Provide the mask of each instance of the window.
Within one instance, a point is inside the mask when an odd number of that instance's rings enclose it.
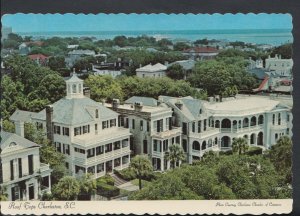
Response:
[[[195,130],[195,122],[192,122],[192,131],[194,134]]]
[[[115,127],[116,125],[116,119],[111,119],[110,122],[110,127]]]
[[[275,114],[273,114],[272,120],[272,124],[275,125]]]
[[[61,147],[61,143],[59,142],[55,142],[54,145],[55,143],[56,151],[61,152],[62,152]]]
[[[187,152],[187,140],[186,139],[182,139],[182,143],[183,151],[186,152]]]
[[[150,124],[147,120],[147,132],[151,131],[150,130]]]
[[[198,133],[202,132],[201,131],[201,121],[198,121]]]
[[[117,150],[121,148],[120,141],[116,141],[118,142],[114,142],[114,150]]]
[[[10,179],[13,180],[14,180],[14,165],[13,160],[10,160],[10,174],[11,172]]]
[[[206,131],[206,127],[207,121],[205,118],[204,123],[204,131]]]
[[[168,140],[164,140],[163,143],[163,149],[164,153],[166,151],[168,151]]]
[[[162,132],[163,130],[163,119],[159,120],[157,122],[157,132]]]
[[[112,150],[112,143],[108,143],[110,144],[106,144],[105,147],[105,153],[113,151]]]
[[[159,152],[161,152],[161,145],[160,141],[156,140],[154,140],[154,147],[153,145],[154,151]]]
[[[102,124],[102,129],[104,129],[108,128],[107,121],[103,121]]]
[[[95,113],[95,118],[99,118],[98,108],[97,110],[96,108]]]
[[[187,135],[187,123],[183,122],[182,123],[182,133],[185,135]]]
[[[19,174],[19,178],[23,177],[22,176],[22,158],[18,158],[18,164]]]
[[[87,152],[87,158],[89,158],[95,156],[95,150],[93,147],[92,149],[88,149]]]
[[[278,134],[276,132],[275,136],[275,140],[279,139],[278,138]]]
[[[69,136],[69,128],[65,127],[63,127],[63,135],[68,136]]]
[[[140,130],[143,131],[143,120],[140,120]]]
[[[33,155],[28,155],[28,168],[30,176],[32,173],[33,175],[34,170],[33,157]]]
[[[135,129],[135,119],[132,119],[132,129]]]
[[[290,131],[289,127],[288,129],[287,127],[286,134],[289,135]]]
[[[76,148],[75,146],[74,151],[82,154],[85,154],[85,150],[84,149]]]
[[[148,145],[147,140],[143,140],[143,153],[146,154],[148,153]]]
[[[54,134],[60,134],[60,126],[58,126],[54,125]]]
[[[98,126],[99,125],[95,124],[95,134],[98,134]]]
[[[81,84],[78,85],[79,89],[78,92],[81,93]]]
[[[72,87],[72,93],[76,93],[76,84],[73,84]]]
[[[96,155],[99,155],[104,153],[104,146],[100,146],[96,147]]]
[[[74,136],[81,135],[81,127],[77,127],[75,128],[74,129]]]
[[[75,165],[75,172],[76,174],[80,172],[80,171],[84,173],[85,173],[85,169],[86,168]]]
[[[65,166],[68,170],[69,168],[69,163],[67,162],[65,162]]]
[[[96,168],[97,169],[97,173],[103,172],[104,170],[104,163],[100,163],[102,164],[98,164]]]
[[[278,125],[281,125],[281,113],[278,113]]]
[[[70,155],[70,146],[67,144],[63,144],[63,153],[66,154]]]

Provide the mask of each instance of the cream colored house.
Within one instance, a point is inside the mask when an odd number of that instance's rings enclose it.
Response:
[[[0,153],[1,157],[1,168],[0,183],[1,187],[6,188],[8,196],[8,200],[12,201],[21,200],[37,200],[42,193],[51,191],[51,170],[48,164],[40,163],[39,145],[24,138],[22,133],[18,135],[17,134],[1,131],[1,149]]]
[[[164,65],[160,63],[154,64],[156,65],[149,64],[143,67],[136,69],[136,76],[143,78],[148,77],[158,78],[161,77],[165,77],[166,75],[167,66]]]

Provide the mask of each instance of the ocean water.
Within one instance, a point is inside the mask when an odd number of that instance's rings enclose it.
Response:
[[[27,32],[17,33],[23,36],[32,36],[35,38],[47,38],[56,36],[61,37],[93,37],[97,39],[111,39],[116,36],[123,35],[127,37],[135,37],[143,35],[154,36],[171,39],[171,40],[182,39],[193,41],[206,38],[209,39],[213,39],[233,41],[242,41],[247,43],[264,44],[279,45],[290,42],[293,42],[293,37],[292,33],[290,29],[242,29],[236,29],[232,30],[184,30],[162,31],[91,31],[53,32]]]

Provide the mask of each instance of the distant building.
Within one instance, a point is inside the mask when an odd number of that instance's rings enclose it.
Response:
[[[44,192],[51,192],[51,170],[48,164],[40,163],[40,158],[39,145],[24,138],[24,123],[19,122],[15,122],[17,134],[6,132],[1,130],[1,138],[0,151],[1,161],[0,186],[6,188],[8,196],[8,200],[12,201],[37,200]]]
[[[94,179],[112,172],[114,168],[119,170],[128,167],[130,159],[130,134],[129,129],[120,127],[119,114],[109,109],[102,104],[95,101],[84,95],[89,95],[88,90],[83,88],[83,80],[79,79],[74,72],[72,77],[66,80],[66,88],[67,96],[48,106],[40,112],[29,114],[30,121],[36,124],[37,127],[45,130],[48,139],[52,141],[58,151],[64,154],[66,158],[66,168],[70,170],[73,176],[83,173],[90,173]],[[25,122],[29,118],[25,111],[25,114],[15,118],[16,122]],[[20,113],[24,113],[24,111],[17,110]]]
[[[31,54],[33,55],[28,55],[29,58],[34,61],[39,65],[42,66],[46,66],[48,63],[49,57],[42,54]]]
[[[95,51],[91,50],[73,50],[69,52],[68,51],[68,55],[65,59],[65,61],[68,67],[72,67],[75,63],[78,60],[85,56],[94,56],[96,55]]]
[[[31,50],[32,49],[28,46],[27,45],[26,43],[21,43],[18,48],[19,50],[19,54],[25,56],[29,54]]]
[[[154,64],[156,65],[149,64],[143,67],[136,69],[136,74],[137,76],[142,78],[149,77],[157,77],[155,78],[161,77],[165,77],[166,75],[167,66],[164,65],[160,63]]]
[[[271,71],[275,71],[276,73],[277,74],[281,76],[287,76],[285,77],[292,76],[293,59],[282,59],[281,56],[276,54],[274,58],[271,58],[269,55],[268,57],[265,61],[265,68]]]
[[[191,74],[191,72],[194,67],[196,63],[196,61],[191,59],[187,60],[181,60],[173,62],[167,65],[168,68],[172,66],[173,65],[177,64],[181,66],[184,71],[185,74],[184,77],[185,80],[187,76],[190,72]]]
[[[12,34],[12,28],[10,27],[2,26],[1,33],[2,33],[1,38],[1,40],[8,39],[8,36],[11,32]]]
[[[196,60],[204,60],[211,59],[215,58],[218,54],[219,52],[217,48],[213,47],[208,47],[208,46],[206,47],[195,47],[187,49],[183,51],[182,50],[183,55],[184,55],[191,59]]]
[[[67,49],[76,49],[80,46],[75,44],[73,44],[75,45],[71,44],[67,46]]]

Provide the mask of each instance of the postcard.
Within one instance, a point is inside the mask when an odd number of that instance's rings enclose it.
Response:
[[[292,16],[288,14],[106,14],[18,14],[5,14],[2,18],[1,56],[2,90],[1,110],[0,189],[1,210],[5,215],[98,214],[238,214],[273,214],[290,213],[292,209],[292,171],[293,101]]]

